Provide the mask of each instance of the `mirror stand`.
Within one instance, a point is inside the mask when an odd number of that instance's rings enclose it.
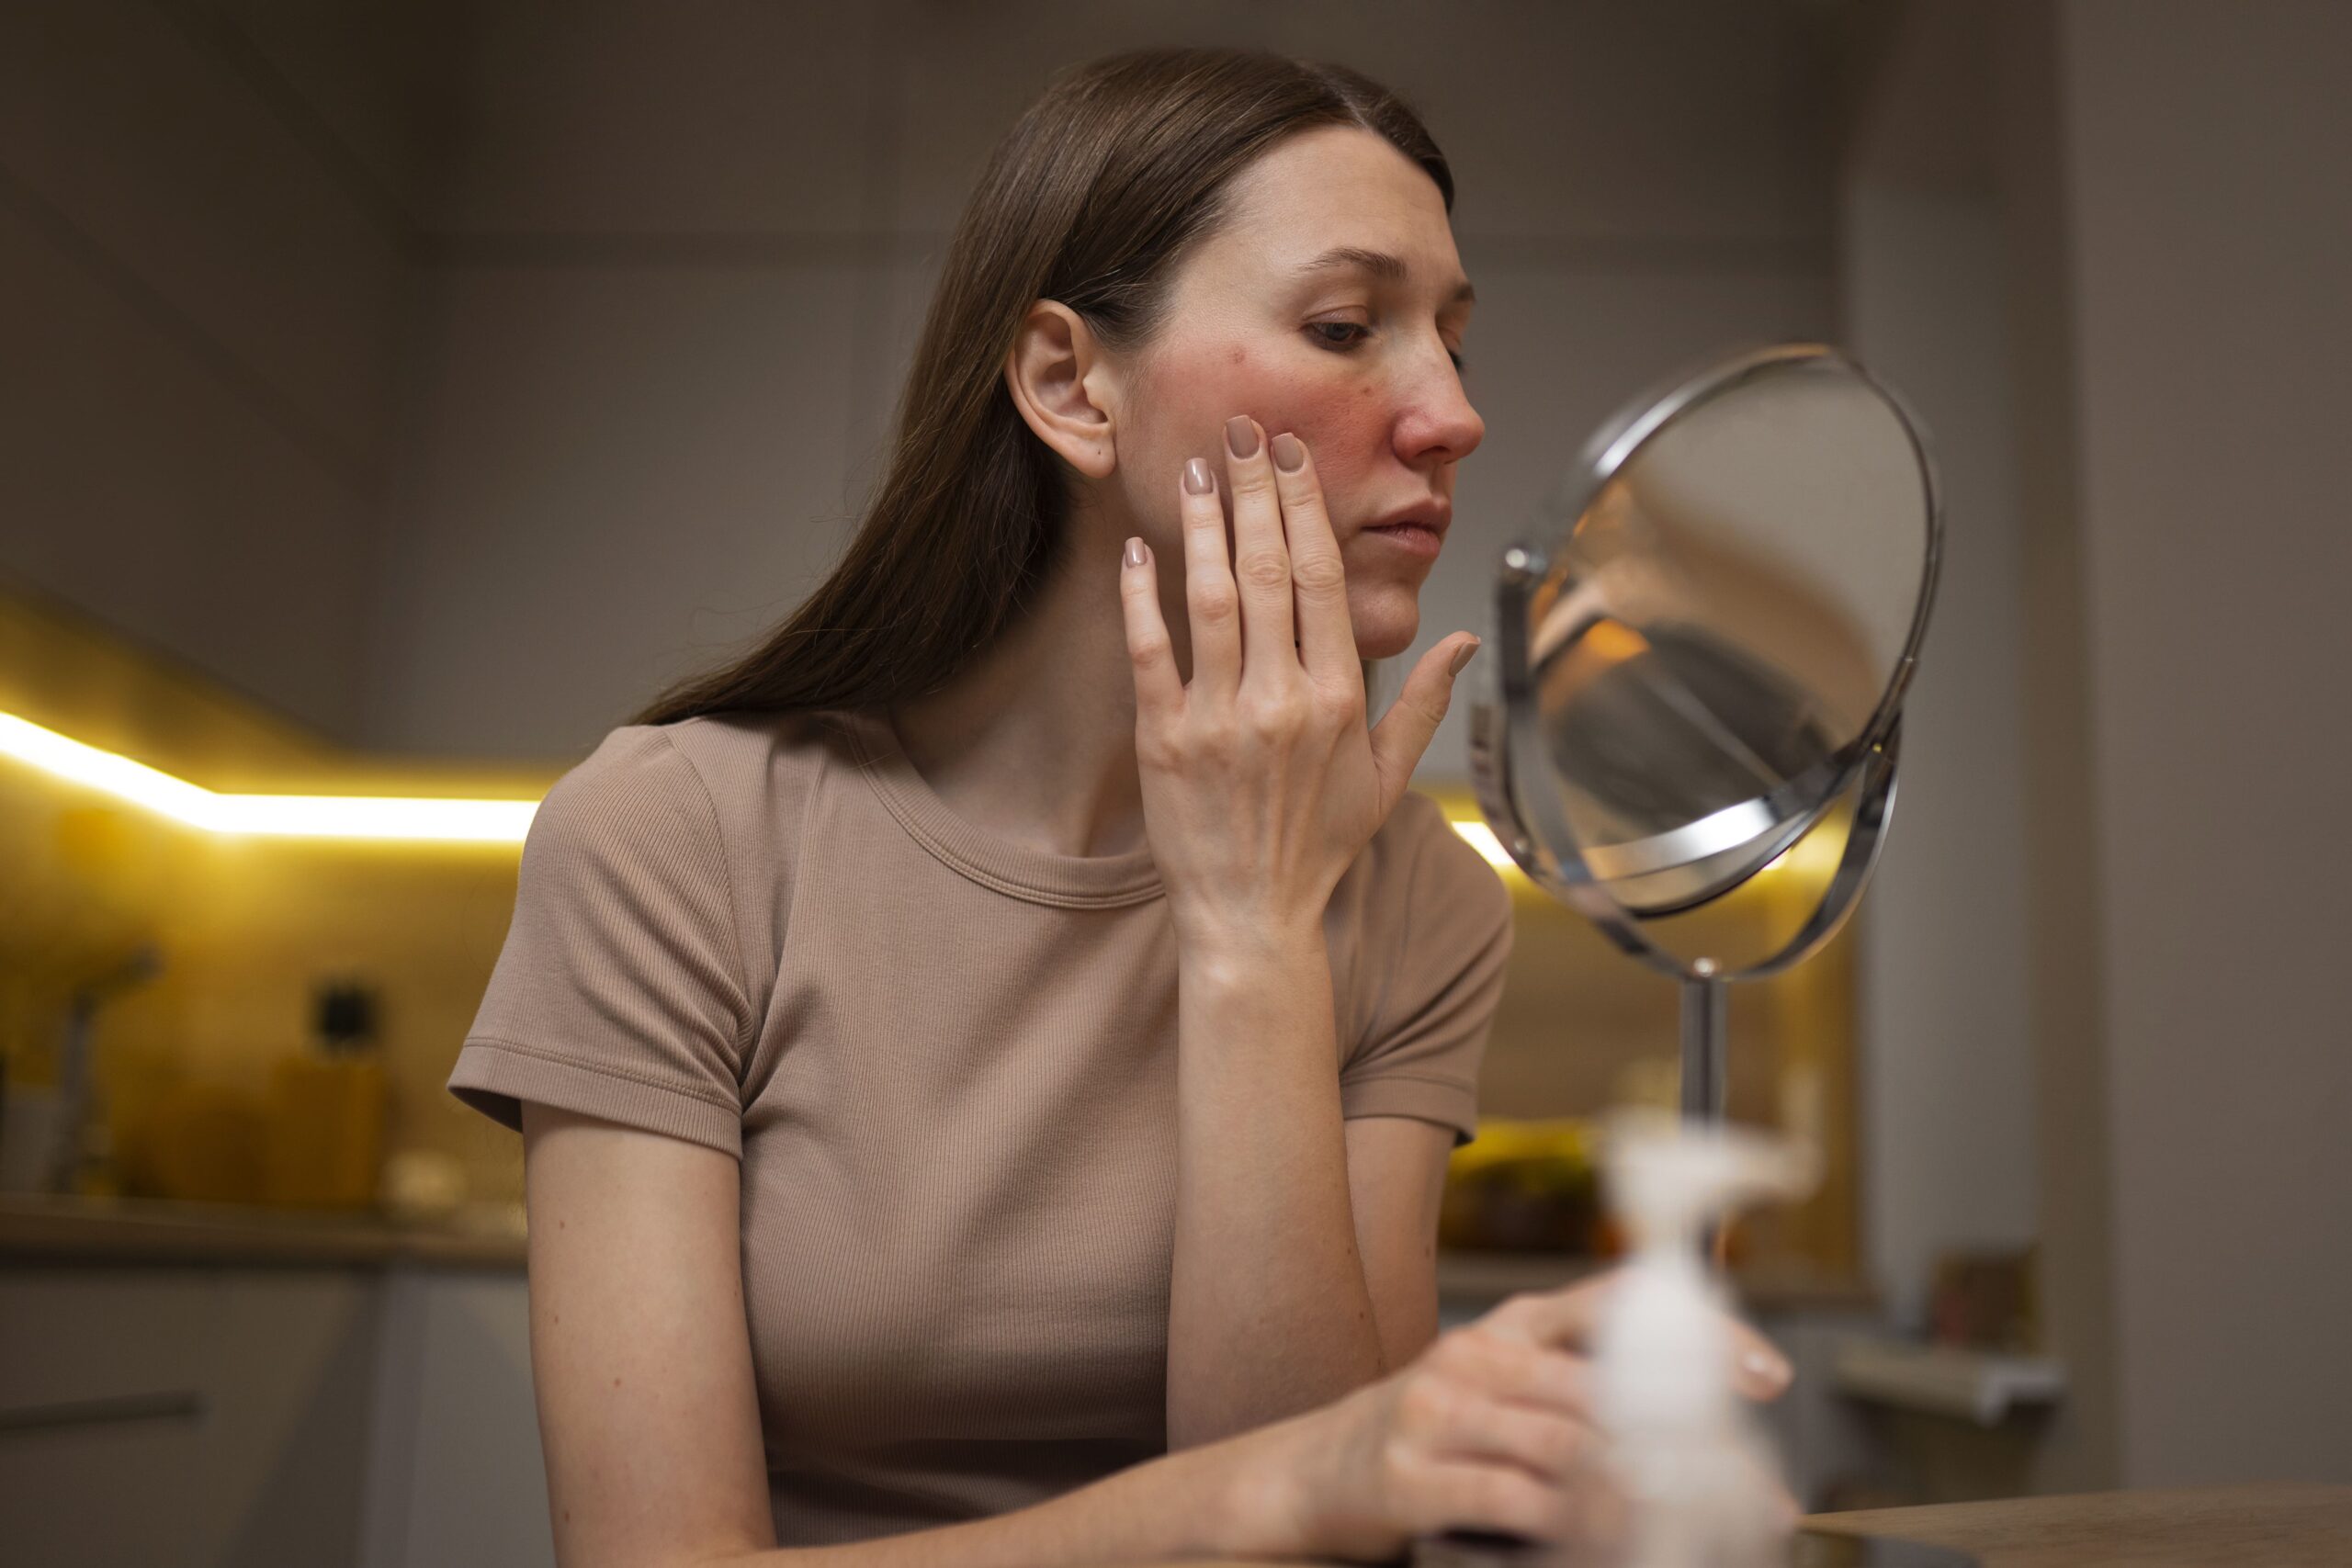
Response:
[[[1503,739],[1514,708],[1532,730],[1535,720],[1532,705],[1510,703],[1508,691],[1501,707],[1484,704],[1474,709],[1470,745],[1482,810],[1490,824],[1527,822],[1531,807],[1566,853],[1553,853],[1517,831],[1501,840],[1513,860],[1536,886],[1582,911],[1618,948],[1679,982],[1679,1109],[1685,1117],[1715,1122],[1724,1119],[1728,1091],[1727,1017],[1731,982],[1771,977],[1804,961],[1833,937],[1859,901],[1878,858],[1894,807],[1901,728],[1899,717],[1866,753],[1849,785],[1831,799],[1852,797],[1855,811],[1837,868],[1814,909],[1790,939],[1766,957],[1733,969],[1713,956],[1684,957],[1650,938],[1639,916],[1611,897],[1587,866],[1564,816],[1547,803],[1524,797],[1508,766]],[[1532,561],[1514,558],[1509,570],[1527,570]],[[1502,636],[1512,640],[1511,621],[1506,616]],[[1789,844],[1803,837],[1803,829],[1788,836]],[[1804,826],[1816,824],[1828,807]]]

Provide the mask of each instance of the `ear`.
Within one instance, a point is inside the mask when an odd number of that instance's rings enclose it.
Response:
[[[1115,373],[1089,326],[1077,313],[1056,300],[1039,300],[1030,309],[1007,359],[1003,375],[1016,407],[1032,430],[1071,468],[1091,479],[1106,479],[1115,468],[1114,422],[1110,410],[1114,402]]]

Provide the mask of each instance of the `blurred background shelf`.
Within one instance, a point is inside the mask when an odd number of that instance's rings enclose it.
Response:
[[[485,1205],[445,1224],[401,1224],[371,1213],[308,1212],[170,1201],[0,1194],[0,1267],[36,1260],[373,1265],[405,1263],[520,1269],[526,1260],[520,1206]]]
[[[2067,1388],[2064,1366],[2051,1359],[1941,1346],[1915,1344],[1873,1337],[1856,1337],[1839,1346],[1832,1365],[1833,1384],[1841,1394],[1909,1411],[1960,1417],[1987,1427],[2001,1424],[2015,1409],[2052,1407],[2062,1400]]]

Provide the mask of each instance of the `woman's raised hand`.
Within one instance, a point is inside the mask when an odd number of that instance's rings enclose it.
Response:
[[[1268,439],[1253,419],[1229,420],[1224,465],[1234,520],[1230,552],[1216,476],[1205,459],[1189,460],[1179,480],[1192,679],[1181,679],[1159,602],[1156,565],[1139,539],[1128,541],[1120,581],[1137,700],[1136,742],[1148,839],[1170,895],[1181,944],[1317,932],[1332,887],[1393,808],[1448,706],[1453,680],[1478,643],[1467,634],[1437,644],[1415,665],[1397,701],[1377,728],[1370,728],[1341,558],[1308,450],[1294,434]]]

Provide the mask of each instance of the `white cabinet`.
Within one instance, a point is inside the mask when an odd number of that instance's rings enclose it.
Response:
[[[0,1267],[0,1565],[40,1568],[552,1568],[553,1556],[529,1369],[526,1280],[519,1269],[390,1266],[150,1266],[11,1262]]]
[[[377,1281],[371,1271],[58,1266],[0,1271],[0,1533],[9,1562],[56,1568],[137,1563],[162,1568],[254,1568],[349,1562],[366,1473],[368,1396],[376,1362]]]
[[[545,1476],[530,1374],[526,1281],[520,1272],[468,1272],[396,1265],[386,1271],[368,1483],[362,1568],[554,1568]]]

